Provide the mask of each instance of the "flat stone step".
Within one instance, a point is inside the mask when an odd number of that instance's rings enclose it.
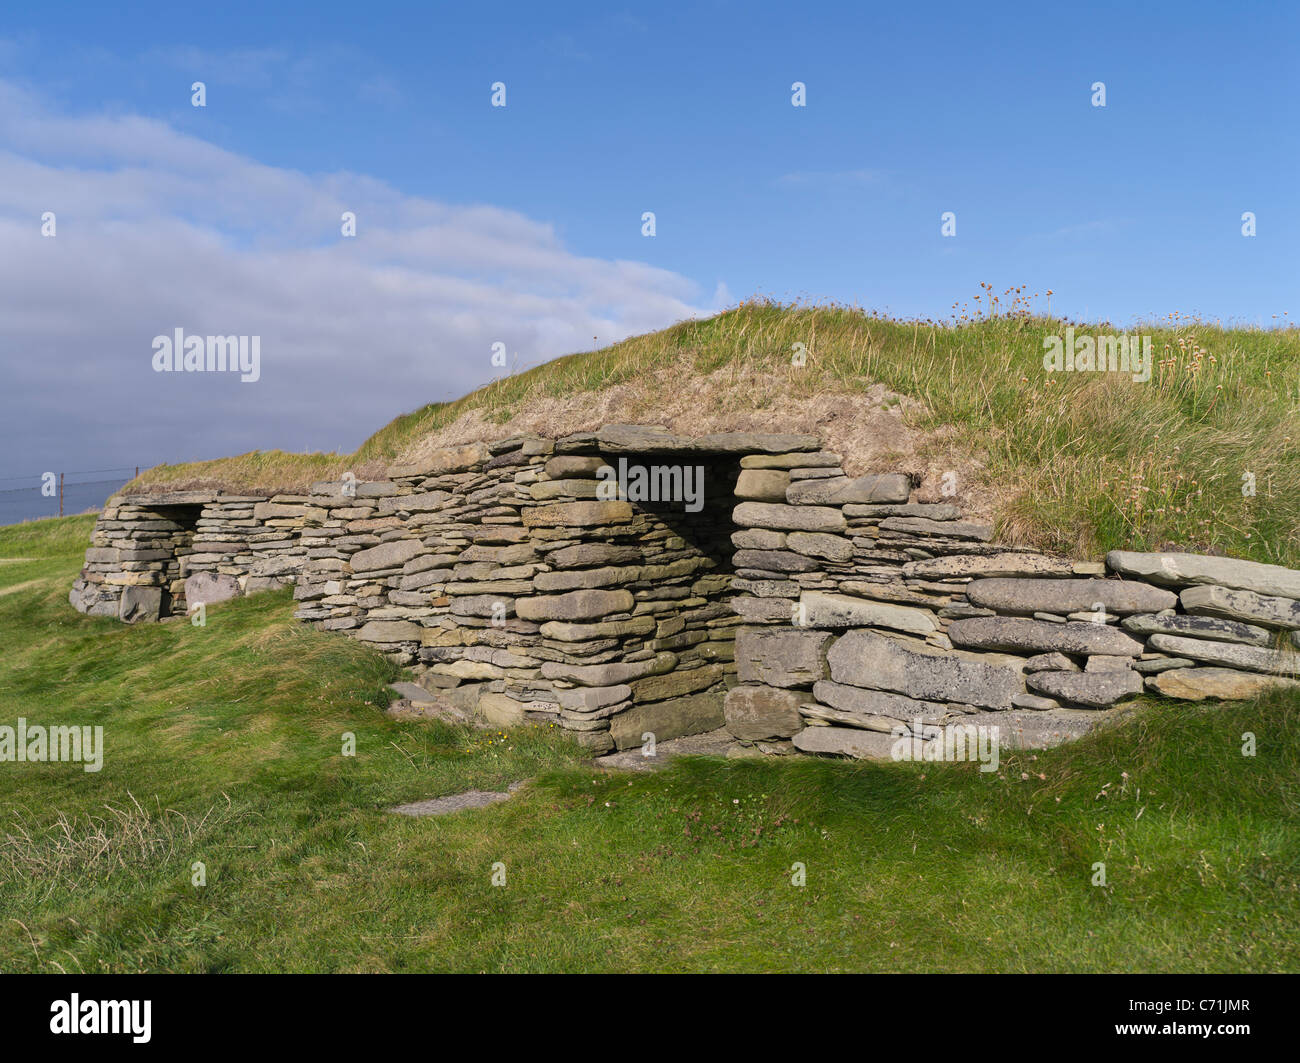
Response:
[[[389,684],[389,689],[395,691],[402,698],[415,704],[430,703],[437,701],[436,695],[416,683],[404,681]]]
[[[471,790],[464,792],[393,807],[387,810],[391,813],[415,817],[446,815],[467,809],[481,808],[507,800],[518,790],[524,786],[526,781],[522,780],[510,784],[506,792]]]

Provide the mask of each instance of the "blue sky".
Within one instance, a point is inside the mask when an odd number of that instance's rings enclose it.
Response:
[[[1297,5],[664,4],[367,4],[303,5],[31,4],[0,21],[0,195],[8,296],[0,295],[0,364],[7,378],[0,475],[214,456],[259,447],[349,449],[394,414],[473,388],[494,376],[485,348],[498,336],[523,365],[715,310],[754,293],[833,299],[903,315],[941,317],[988,283],[1053,291],[1052,310],[1121,324],[1174,312],[1267,325],[1296,314],[1300,101]],[[266,369],[258,386],[152,374],[149,339],[175,328],[262,334]],[[358,211],[358,239],[339,239],[339,207]],[[57,211],[58,237],[39,240],[41,211]],[[190,106],[192,81],[206,82],[207,107]],[[956,212],[957,236],[940,236],[941,212]],[[492,82],[506,83],[507,107],[490,107]],[[807,107],[791,107],[792,82],[807,83]],[[1091,106],[1092,82],[1105,82],[1107,107]],[[657,235],[641,236],[642,212],[656,212]],[[1256,213],[1257,236],[1241,236],[1242,212]],[[339,411],[323,429],[320,409]]]

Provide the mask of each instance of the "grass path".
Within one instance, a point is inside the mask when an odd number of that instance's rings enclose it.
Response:
[[[90,521],[81,517],[0,530],[0,555],[33,559],[0,567],[1,723],[103,725],[104,770],[87,774],[78,764],[0,764],[0,970],[82,971],[1001,970],[1300,970],[1300,703],[1282,698],[1217,709],[1158,704],[1121,726],[1047,753],[1005,756],[997,776],[961,766],[682,759],[661,772],[635,775],[594,770],[562,735],[542,729],[487,733],[447,725],[390,721],[380,711],[396,669],[363,645],[293,623],[287,591],[209,608],[205,629],[182,622],[131,627],[74,613],[65,601]],[[518,778],[531,781],[510,800],[479,810],[419,819],[387,813],[392,806],[472,789],[501,790]],[[1257,735],[1258,756],[1241,756],[1243,731]],[[1091,885],[1096,861],[1106,862],[1107,886]],[[806,886],[791,885],[794,864],[805,865]],[[356,756],[342,756],[346,734],[355,735]],[[193,885],[196,861],[205,865],[206,885]],[[505,886],[492,886],[494,865],[504,865]]]

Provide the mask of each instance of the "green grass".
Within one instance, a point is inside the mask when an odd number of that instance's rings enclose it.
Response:
[[[1064,334],[1068,322],[1030,311],[1031,297],[1008,290],[990,310],[991,287],[974,309],[956,306],[951,323],[888,320],[840,306],[787,306],[751,301],[708,320],[687,322],[592,352],[573,354],[497,381],[455,402],[429,404],[386,425],[350,456],[259,452],[221,461],[155,468],[143,474],[138,484],[217,483],[300,487],[311,480],[348,470],[374,476],[415,443],[473,409],[500,424],[535,400],[566,397],[642,380],[667,367],[701,391],[700,403],[728,403],[727,388],[702,389],[703,378],[717,370],[778,373],[785,391],[810,400],[832,392],[854,394],[877,382],[925,404],[916,427],[954,430],[938,458],[973,453],[985,466],[978,489],[995,492],[1002,536],[1066,554],[1095,556],[1109,548],[1210,550],[1300,568],[1300,329],[1227,327],[1177,317],[1128,330],[1152,336],[1156,367],[1148,384],[1114,373],[1044,373],[1043,336]],[[1079,334],[1124,332],[1108,323],[1076,324]],[[795,342],[808,348],[807,366],[790,366]],[[1254,477],[1255,494],[1242,494],[1247,473]]]
[[[0,556],[34,559],[0,566],[1,723],[104,725],[104,770],[91,774],[72,764],[0,765],[0,971],[628,971],[932,971],[1300,971],[1300,699],[1279,698],[1224,708],[1153,704],[1121,725],[1052,752],[1005,756],[997,776],[963,765],[852,764],[817,760],[687,760],[655,775],[605,774],[585,766],[581,752],[557,731],[526,729],[490,734],[440,724],[391,722],[380,711],[396,669],[363,645],[293,623],[285,591],[209,608],[203,629],[182,621],[133,627],[75,614],[65,601],[91,518],[78,517],[0,530]],[[409,819],[384,812],[392,804],[474,788],[501,789],[518,778],[533,780],[509,802],[441,819]],[[1240,755],[1244,731],[1257,735],[1258,756]],[[1106,862],[1107,886],[1091,886],[1094,862]],[[507,886],[490,885],[495,862],[505,863]],[[206,864],[206,886],[191,885],[194,862]],[[794,863],[806,864],[806,886],[790,884]],[[341,756],[346,732],[356,735],[356,757]]]

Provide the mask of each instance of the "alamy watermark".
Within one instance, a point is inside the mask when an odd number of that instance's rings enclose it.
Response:
[[[892,729],[891,734],[895,739],[890,754],[895,761],[951,762],[980,761],[980,772],[997,772],[1000,760],[999,745],[999,727],[956,723],[945,726],[923,724],[920,718],[915,718],[910,725],[900,723]]]
[[[623,500],[634,502],[661,502],[684,501],[686,512],[697,513],[703,508],[704,478],[703,466],[629,464],[626,458],[619,458],[617,469],[609,465],[602,466],[598,471],[597,498],[602,501]]]
[[[1064,339],[1058,335],[1045,336],[1043,342],[1043,368],[1048,372],[1130,372],[1134,382],[1146,382],[1150,379],[1153,366],[1152,338],[1148,336],[1083,335],[1076,337],[1073,326],[1066,328]]]
[[[151,1039],[151,1001],[82,999],[75,991],[68,999],[59,999],[51,1002],[50,1032],[54,1034],[92,1034],[131,1035],[134,1043],[148,1043]]]
[[[103,766],[103,726],[28,726],[26,719],[19,717],[16,728],[8,725],[0,726],[0,763],[9,762],[23,763],[64,762],[82,763],[86,772],[98,772]]]
[[[186,336],[182,328],[176,328],[172,336],[157,335],[151,343],[154,351],[152,365],[155,372],[239,372],[241,382],[255,382],[260,379],[260,336]]]

